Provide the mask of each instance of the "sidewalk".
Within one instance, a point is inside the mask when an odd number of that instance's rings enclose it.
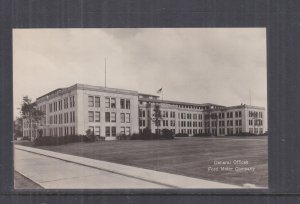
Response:
[[[68,189],[80,188],[83,189],[92,188],[96,189],[129,188],[241,188],[241,187],[233,185],[199,179],[151,170],[108,162],[59,153],[40,149],[16,145],[15,146],[15,169],[28,178],[45,188]]]

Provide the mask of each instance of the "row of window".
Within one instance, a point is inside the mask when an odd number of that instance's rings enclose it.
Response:
[[[100,122],[101,111],[90,111],[88,112],[89,122]],[[105,112],[105,122],[117,122],[116,112]],[[120,122],[123,123],[130,123],[130,113],[120,113]]]
[[[249,111],[248,115],[249,117],[258,118],[263,118],[263,113],[262,112],[250,111]]]
[[[64,127],[60,127],[50,128],[49,130],[50,136],[60,136],[75,135],[75,126],[66,127],[68,126]]]
[[[71,111],[73,112],[68,112],[55,115],[51,115],[49,118],[49,123],[52,124],[61,124],[74,123],[75,121],[75,111]]]
[[[59,110],[66,109],[70,108],[75,107],[75,98],[74,96],[70,96],[70,97],[65,98],[62,100],[63,99],[50,103],[49,106],[49,112],[52,113],[50,112],[55,112]]]
[[[261,126],[263,125],[263,121],[259,119],[255,120],[251,120],[253,119],[249,120],[249,124],[250,126],[254,125]]]
[[[263,134],[263,128],[256,128],[252,129],[254,128],[249,128],[249,132],[251,133],[258,134]]]
[[[100,107],[101,105],[101,100],[100,96],[88,96],[88,106],[91,107]],[[105,108],[112,108],[112,109],[116,108],[116,98],[114,97],[105,97]],[[130,109],[130,99],[120,99],[120,108],[123,109]]]
[[[195,120],[199,119],[197,120],[202,120],[202,114],[198,114],[184,113],[178,113],[178,118],[181,119],[192,119],[192,115],[193,117],[193,119]],[[174,116],[175,118],[175,113]]]
[[[179,132],[185,134],[190,134],[188,135],[195,134],[200,134],[204,133],[208,134],[212,134],[216,135],[217,133],[217,129],[185,129],[180,129]],[[232,134],[237,134],[242,132],[242,128],[235,128],[235,132],[234,133],[234,128],[219,128],[219,135]],[[161,129],[157,129],[156,132],[160,133],[162,131]],[[174,134],[175,134],[175,129],[170,129]]]
[[[181,119],[189,119],[198,120],[202,120],[202,114],[183,113],[178,113],[178,118]],[[217,114],[218,113],[214,113],[210,114],[206,114],[204,115],[204,119],[207,120],[211,118],[211,119],[215,119],[219,118],[220,119],[224,119],[225,117],[225,113],[221,113]],[[240,111],[235,111],[235,116],[237,118],[243,117],[242,116],[242,112]],[[233,118],[233,114],[234,112],[227,112],[226,117],[229,118]],[[164,117],[168,117],[168,111],[162,111],[163,118]],[[173,118],[175,118],[175,112],[171,111],[170,113],[170,117]],[[144,115],[145,115],[144,111],[141,111],[140,116],[145,117]]]
[[[108,137],[112,136],[115,137],[117,135],[116,130],[116,126],[105,126],[105,136]],[[101,135],[101,130],[100,126],[89,126],[89,128],[94,135],[99,136]],[[123,126],[121,127],[120,128],[120,134],[123,135],[130,135],[130,127],[127,127]]]

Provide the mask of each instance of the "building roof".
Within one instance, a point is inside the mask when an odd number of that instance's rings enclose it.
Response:
[[[90,85],[84,84],[78,84],[78,83],[69,87],[63,88],[59,88],[52,91],[37,98],[36,100],[39,100],[45,97],[52,96],[50,95],[62,94],[78,89],[83,90],[100,91],[105,92],[116,93],[132,95],[138,95],[138,92],[136,91],[129,90],[123,89],[111,88],[107,87]]]
[[[140,101],[150,102],[159,103],[165,103],[177,105],[184,105],[199,106],[204,107],[209,106],[213,106],[224,107],[226,106],[223,106],[211,103],[205,103],[201,104],[186,102],[175,101],[165,100],[154,99],[144,98],[139,98]]]
[[[48,92],[48,93],[41,96],[36,99],[37,100],[38,100],[46,96],[48,96],[58,92],[64,89],[62,88],[58,88],[50,92]]]
[[[139,95],[144,96],[149,96],[158,98],[159,96],[151,94],[139,93]]]

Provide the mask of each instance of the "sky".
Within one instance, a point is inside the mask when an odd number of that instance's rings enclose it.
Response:
[[[13,64],[14,94],[14,117],[19,115],[19,109],[23,96],[28,96],[34,100],[38,97],[58,88],[68,87],[77,83],[104,86],[105,58],[107,62],[107,87],[134,90],[143,93],[154,94],[162,87],[164,99],[196,103],[213,103],[227,106],[238,105],[242,103],[249,104],[251,94],[251,105],[267,107],[266,42],[266,30],[262,28],[138,28],[102,29],[13,29]]]

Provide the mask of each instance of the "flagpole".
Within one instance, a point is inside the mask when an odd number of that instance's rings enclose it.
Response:
[[[252,105],[251,102],[251,89],[249,89],[249,95],[250,101],[250,105]]]
[[[105,89],[106,87],[106,56],[105,58]]]
[[[163,99],[163,88],[161,92],[162,96],[162,101]]]

